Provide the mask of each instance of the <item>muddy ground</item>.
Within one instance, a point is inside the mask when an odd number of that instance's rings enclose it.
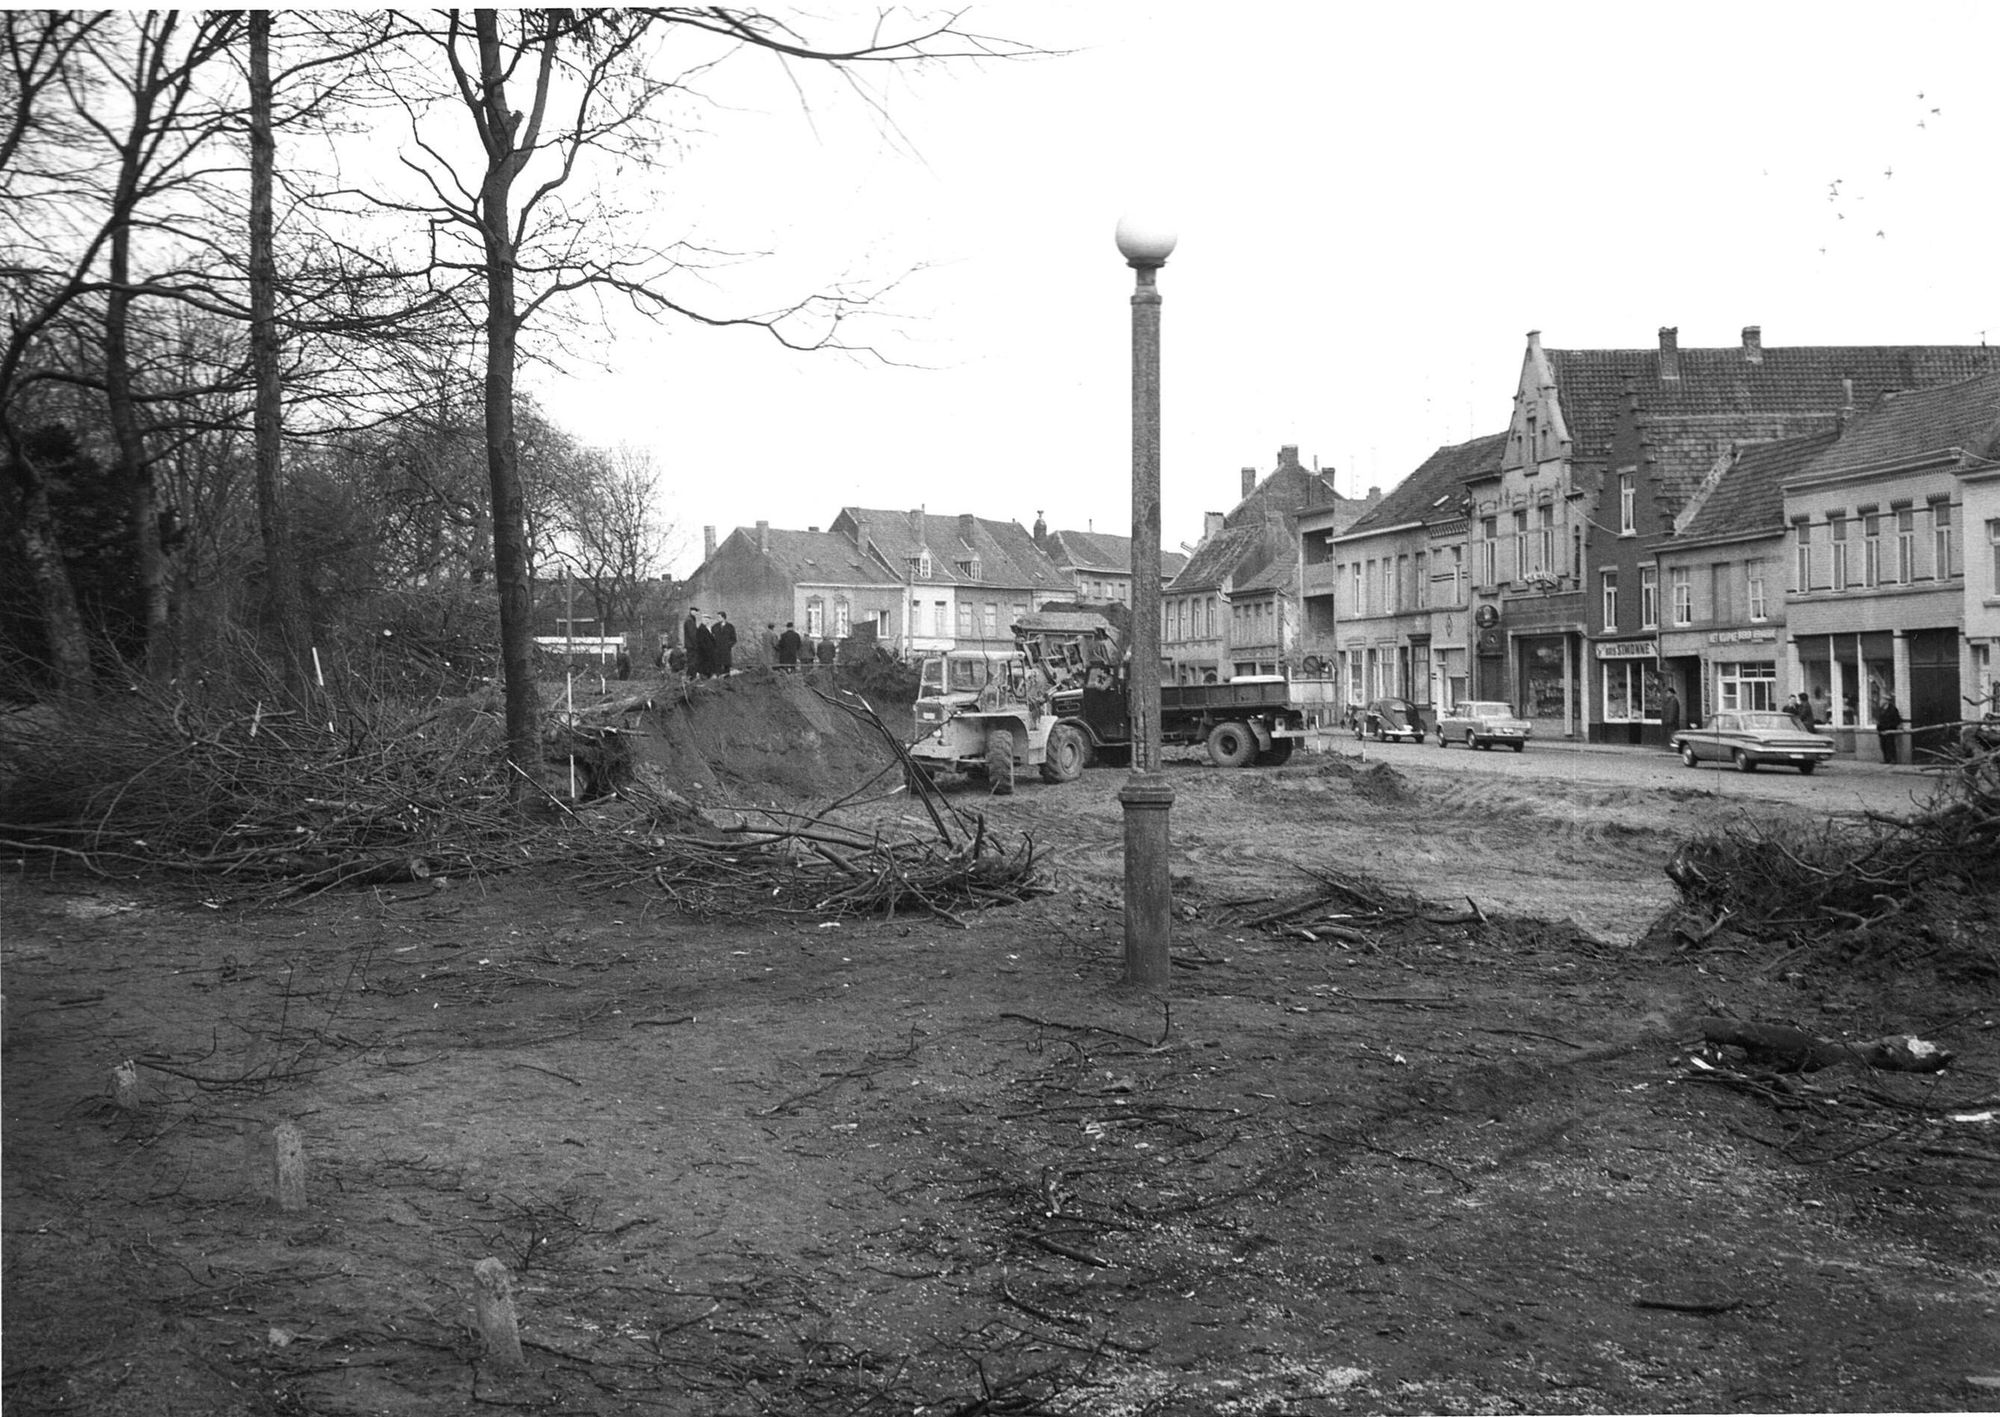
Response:
[[[1050,893],[950,921],[821,919],[745,892],[724,915],[679,914],[650,880],[521,870],[270,903],[213,880],[109,880],[21,865],[0,889],[5,979],[4,1403],[9,1414],[912,1413],[1752,1412],[1962,1410],[2000,1406],[2000,988],[1978,916],[1937,923],[1923,949],[1817,951],[1658,928],[1673,895],[1662,869],[1685,836],[1753,810],[1707,792],[1478,777],[1437,759],[1366,764],[1337,752],[1243,772],[1172,762],[1176,964],[1168,998],[1122,988],[1120,771],[995,799],[959,783],[950,801],[1036,843]],[[637,717],[640,768],[716,809],[824,804],[880,770],[883,752],[798,686],[745,676]],[[1830,1038],[1914,1032],[1957,1053],[1944,1074],[1757,1075],[1699,1044],[1703,1015],[1791,1022]],[[490,1256],[513,1273],[526,1370],[496,1363],[474,1327],[472,1265]],[[271,1128],[295,1124],[307,1163],[303,1210],[274,1203]],[[1252,923],[1318,883],[1314,869],[1365,887],[1288,927]],[[929,829],[887,778],[852,809],[894,833]],[[114,1103],[109,1074],[131,1059],[135,1106]]]

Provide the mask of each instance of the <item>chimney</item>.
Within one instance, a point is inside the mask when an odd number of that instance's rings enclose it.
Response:
[[[757,542],[759,554],[769,556],[769,522],[765,520],[760,520],[755,523],[757,535]]]
[[[1282,445],[1279,451],[1278,462],[1281,469],[1297,469],[1301,467],[1297,444]]]
[[[1761,364],[1763,356],[1761,344],[1761,327],[1756,325],[1744,326],[1742,333],[1742,344],[1745,361],[1751,364]]]
[[[968,548],[974,544],[975,518],[972,514],[960,514],[957,519],[958,525],[958,535]]]
[[[1224,528],[1225,514],[1220,512],[1206,512],[1204,518],[1204,539],[1216,535]]]
[[[1038,547],[1046,547],[1048,531],[1043,512],[1039,510],[1032,531],[1032,538]]]
[[[711,560],[715,557],[717,545],[716,526],[707,524],[704,528],[704,561]]]
[[[1244,467],[1241,471],[1241,496],[1246,499],[1253,493],[1257,480],[1257,470],[1253,467]]]
[[[917,544],[921,548],[925,542],[926,528],[926,515],[923,508],[912,509],[908,514],[911,534]]]
[[[1679,379],[1680,373],[1678,356],[1677,327],[1659,327],[1659,377],[1662,381]]]
[[[1850,376],[1845,376],[1841,379],[1843,390],[1843,402],[1837,417],[1837,429],[1844,432],[1852,420],[1854,413],[1854,379]]]

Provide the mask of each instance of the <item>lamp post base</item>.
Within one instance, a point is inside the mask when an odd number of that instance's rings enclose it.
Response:
[[[1125,883],[1125,983],[1150,988],[1164,988],[1169,983],[1172,906],[1169,866],[1169,813],[1175,794],[1163,775],[1156,772],[1133,773],[1118,795],[1123,811]]]

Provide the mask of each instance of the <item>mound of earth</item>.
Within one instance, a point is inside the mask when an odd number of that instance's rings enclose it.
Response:
[[[753,670],[723,679],[693,682],[659,698],[639,719],[637,732],[623,735],[631,750],[633,772],[642,782],[713,800],[717,797],[813,800],[843,795],[879,774],[896,781],[897,761],[879,730],[856,714],[829,702],[803,674]]]

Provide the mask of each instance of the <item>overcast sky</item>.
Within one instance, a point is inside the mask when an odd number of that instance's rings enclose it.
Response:
[[[732,248],[776,253],[716,277],[714,306],[736,310],[841,277],[885,282],[905,272],[876,334],[906,367],[786,351],[749,332],[621,326],[598,369],[581,360],[532,382],[558,419],[587,442],[651,448],[673,492],[665,514],[682,532],[676,575],[699,564],[703,526],[826,526],[845,504],[1129,532],[1129,272],[1111,238],[1127,208],[1162,213],[1181,232],[1164,272],[1163,538],[1169,548],[1198,536],[1203,512],[1233,505],[1244,465],[1268,472],[1286,442],[1354,493],[1399,481],[1436,447],[1504,428],[1527,331],[1554,347],[1649,347],[1672,324],[1683,347],[1731,345],[1754,323],[1767,344],[2000,342],[1995,169],[2000,146],[2000,5],[1969,0],[1889,6],[1852,3],[1533,4],[1135,3],[975,5],[966,24],[1069,54],[899,80],[889,98],[894,136],[862,104],[819,92],[807,112],[768,63],[717,75],[710,91],[724,100],[676,173],[674,222]]]

